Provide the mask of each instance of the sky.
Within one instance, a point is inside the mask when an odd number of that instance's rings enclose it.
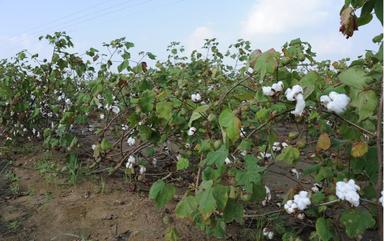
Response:
[[[135,51],[151,51],[161,59],[166,57],[166,46],[173,41],[178,41],[183,44],[188,52],[201,47],[205,38],[217,37],[222,50],[240,38],[250,41],[254,49],[266,50],[273,48],[279,50],[284,43],[295,38],[299,38],[310,43],[318,56],[318,60],[325,59],[337,60],[346,57],[355,57],[362,54],[368,49],[377,50],[378,46],[372,43],[372,38],[382,32],[382,26],[375,17],[371,24],[363,26],[348,41],[339,31],[339,12],[344,0],[244,0],[240,1],[226,0],[112,0],[105,1],[99,0],[80,1],[76,0],[57,1],[39,0],[29,1],[11,0],[0,0],[0,58],[9,58],[23,49],[27,49],[31,52],[38,53],[43,57],[49,56],[51,49],[45,42],[38,41],[38,36],[59,31],[66,31],[73,39],[75,46],[73,51],[82,53],[91,47],[100,48],[102,43],[121,37],[135,43]]]

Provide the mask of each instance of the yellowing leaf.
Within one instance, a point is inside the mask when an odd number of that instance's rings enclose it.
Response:
[[[329,149],[331,145],[331,141],[328,134],[326,133],[322,133],[319,138],[317,143],[316,150],[318,153],[321,150],[325,150]]]
[[[361,157],[365,155],[368,151],[368,145],[366,143],[362,142],[356,142],[358,143],[354,143],[352,147],[351,154],[354,157]]]

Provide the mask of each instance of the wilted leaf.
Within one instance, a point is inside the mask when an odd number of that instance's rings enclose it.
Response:
[[[358,30],[357,18],[355,14],[354,10],[352,7],[348,6],[343,9],[342,10],[340,14],[340,27],[339,31],[343,33],[343,35],[345,35],[347,39],[353,35],[354,31]]]
[[[331,141],[328,134],[326,133],[322,133],[319,137],[316,147],[316,151],[318,152],[322,150],[326,150],[330,148],[331,144]]]
[[[365,155],[368,151],[368,147],[367,143],[363,142],[357,142],[352,145],[351,155],[354,157],[361,157]]]
[[[292,165],[296,163],[296,161],[298,161],[300,157],[300,151],[296,148],[291,146],[287,146],[289,147],[284,148],[281,154],[278,155],[276,159],[279,161],[284,162],[290,165]]]

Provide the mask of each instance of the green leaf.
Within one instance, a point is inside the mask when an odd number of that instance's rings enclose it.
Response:
[[[183,170],[188,168],[189,167],[189,163],[188,159],[181,157],[177,162],[177,170]]]
[[[330,222],[326,219],[322,217],[321,217],[317,219],[316,224],[316,231],[322,241],[327,241],[332,240],[333,236],[333,230],[332,230]]]
[[[244,209],[243,205],[235,200],[231,199],[229,199],[227,203],[226,207],[223,214],[224,221],[227,223],[229,223],[233,221],[235,221],[241,224],[243,223],[243,219]]]
[[[182,218],[191,217],[196,210],[197,210],[198,204],[194,196],[186,196],[178,203],[175,210],[177,217]]]
[[[215,151],[209,152],[205,160],[205,163],[208,165],[212,165],[214,164],[219,167],[223,165],[225,160],[228,156],[228,150],[223,144],[219,149]]]
[[[172,118],[172,103],[170,102],[163,101],[156,104],[156,113],[159,118],[162,118],[168,121]]]
[[[278,53],[273,49],[271,49],[259,55],[255,56],[255,60],[251,60],[256,64],[254,66],[250,66],[255,70],[255,72],[259,73],[261,78],[265,78],[264,77],[267,73],[272,75],[275,71],[277,67],[278,63],[278,57],[277,59]]]
[[[225,210],[224,209],[227,203],[228,199],[228,194],[229,188],[226,186],[220,184],[213,186],[213,194],[215,198],[217,204],[217,208],[221,210]]]
[[[166,231],[165,236],[164,234],[164,239],[167,241],[178,241],[179,239],[176,229],[177,228],[171,227],[173,228],[168,228]]]
[[[201,183],[199,192],[196,195],[196,199],[198,203],[198,208],[203,217],[204,220],[208,219],[214,211],[216,209],[217,205],[213,192],[212,186],[213,182],[212,180],[208,181],[204,181]]]
[[[240,130],[241,124],[240,119],[237,118],[231,110],[227,109],[226,109],[221,112],[221,113],[219,117],[219,123],[220,125],[224,130],[223,136],[227,136],[231,141],[235,142],[240,136]]]
[[[383,1],[381,0],[376,0],[374,8],[375,12],[375,14],[383,26]]]
[[[366,88],[367,84],[371,79],[360,66],[354,66],[350,68],[349,68],[341,73],[339,76],[339,78],[343,84],[344,84],[353,88],[359,89],[362,90],[365,86]]]
[[[192,126],[192,122],[200,118],[205,115],[206,111],[210,108],[209,107],[208,105],[204,105],[197,107],[192,113],[192,114],[188,124],[190,128]]]
[[[287,146],[289,147],[284,148],[281,154],[278,155],[276,159],[279,161],[285,162],[286,163],[290,165],[292,165],[296,163],[299,160],[300,156],[300,151],[296,148],[291,146]]]
[[[305,99],[311,95],[315,89],[319,84],[321,80],[321,79],[318,73],[317,72],[311,71],[312,72],[308,72],[300,81],[300,85],[303,87],[304,93],[304,97]]]
[[[148,112],[152,111],[153,107],[154,97],[155,95],[153,91],[151,90],[147,90],[142,93],[140,98],[139,100],[139,104],[142,109],[143,112]]]
[[[152,184],[152,185],[149,192],[149,198],[155,201],[157,207],[159,208],[164,207],[164,205],[172,199],[176,191],[175,187],[172,185],[166,183],[162,180],[159,180]]]
[[[100,144],[101,150],[103,151],[110,150],[108,149],[112,148],[112,144],[106,139],[104,138]]]
[[[359,118],[358,122],[359,122],[374,115],[375,115],[376,110],[378,103],[378,98],[374,90],[368,90],[366,91],[352,91],[351,98],[352,100],[350,105],[356,108],[356,112],[359,116]]]
[[[367,210],[363,209],[346,209],[341,215],[340,221],[343,225],[345,228],[347,235],[352,238],[355,238],[364,233],[366,229],[371,228],[373,228],[375,224],[375,220],[372,216]]]
[[[237,170],[235,176],[236,184],[242,186],[245,190],[245,191],[249,193],[253,193],[253,187],[261,182],[261,172],[265,169],[259,166],[258,167],[257,160],[252,156],[248,155],[244,158],[245,162],[245,170]]]

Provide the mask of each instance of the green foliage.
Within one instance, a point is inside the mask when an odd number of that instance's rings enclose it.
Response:
[[[363,209],[351,209],[349,210],[345,210],[342,214],[340,220],[340,221],[344,226],[346,230],[347,235],[352,238],[355,238],[364,233],[366,229],[371,228],[376,224],[375,219],[373,219],[372,215],[367,210]]]
[[[176,191],[175,187],[173,185],[165,183],[163,180],[159,180],[152,184],[152,185],[149,192],[149,198],[155,201],[156,205],[156,206],[160,208],[165,206],[166,203],[170,201],[173,197]]]

